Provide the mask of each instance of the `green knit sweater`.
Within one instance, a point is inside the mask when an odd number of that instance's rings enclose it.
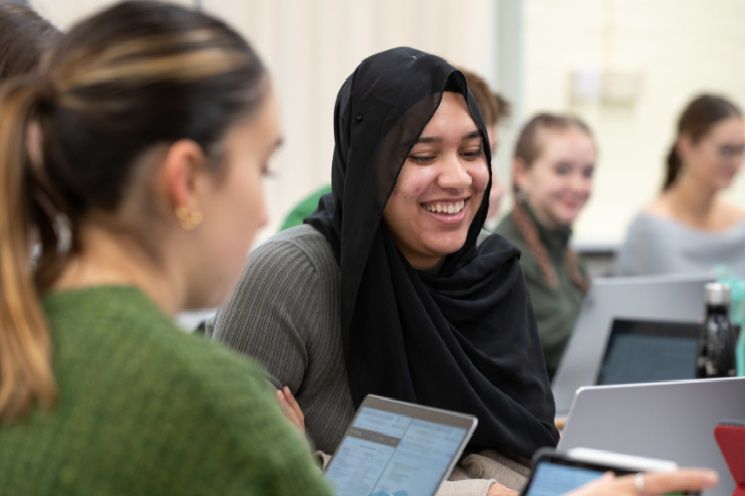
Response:
[[[53,495],[299,495],[331,494],[299,433],[282,417],[266,379],[258,368],[244,359],[202,338],[183,333],[140,292],[131,287],[109,286],[54,292],[42,300],[54,343],[54,368],[59,395],[56,407],[49,413],[36,409],[21,421],[0,428],[0,495],[16,496]]]
[[[540,224],[527,206],[523,203],[523,207],[536,225],[540,239],[546,248],[550,261],[558,276],[558,287],[550,287],[536,259],[528,249],[526,242],[513,219],[512,212],[503,218],[495,231],[516,245],[521,251],[520,264],[526,280],[535,316],[549,375],[553,377],[573,329],[585,293],[574,283],[566,263],[566,256],[572,231],[568,228],[547,229]],[[586,270],[580,260],[579,270],[584,274]]]

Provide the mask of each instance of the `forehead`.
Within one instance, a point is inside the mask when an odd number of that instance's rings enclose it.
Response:
[[[450,134],[459,136],[466,132],[476,130],[477,126],[468,109],[464,96],[458,93],[448,91],[443,93],[440,104],[422,132],[422,136],[426,136],[434,134],[441,135]]]
[[[281,132],[279,104],[274,90],[272,85],[268,85],[259,107],[254,114],[252,114],[242,121],[240,121],[236,127],[242,127],[244,131],[252,134],[254,138],[261,140],[276,140]]]
[[[740,117],[731,117],[715,124],[711,129],[709,135],[716,140],[725,140],[740,143],[745,142],[745,122]]]
[[[546,129],[542,130],[539,144],[541,152],[539,156],[543,156],[547,158],[560,158],[568,160],[576,159],[585,160],[594,160],[596,151],[594,142],[588,134],[577,128],[571,127],[566,129]]]

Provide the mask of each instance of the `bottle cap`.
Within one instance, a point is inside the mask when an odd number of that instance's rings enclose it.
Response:
[[[728,305],[730,302],[730,290],[729,285],[718,282],[710,282],[705,285],[706,299],[706,303],[709,305]]]

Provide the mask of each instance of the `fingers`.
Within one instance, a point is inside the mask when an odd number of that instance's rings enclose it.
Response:
[[[718,482],[718,477],[716,473],[710,470],[697,470],[683,470],[672,472],[648,473],[644,475],[644,494],[651,495],[662,494],[673,491],[698,491],[712,487]],[[623,482],[624,487],[635,488],[634,483],[634,476],[625,476],[618,479]]]
[[[304,424],[304,415],[301,408],[297,402],[294,396],[288,386],[285,386],[283,389],[284,396],[288,404],[292,409],[295,413],[298,419]]]
[[[491,484],[488,491],[488,496],[519,496],[517,492],[504,486],[496,482]]]
[[[283,413],[287,417],[294,416],[292,408],[289,404],[282,390],[278,389],[275,392],[275,396],[280,406]]]
[[[284,388],[275,390],[275,396],[285,417],[302,432],[304,432],[304,415],[300,407],[288,387],[285,386]]]
[[[617,484],[614,474],[611,472],[606,472],[603,476],[583,486],[579,489],[571,492],[569,496],[601,496],[614,494],[614,485]]]

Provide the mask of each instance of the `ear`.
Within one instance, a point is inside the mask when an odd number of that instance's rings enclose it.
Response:
[[[206,159],[201,146],[192,140],[179,140],[171,145],[166,152],[161,171],[162,185],[173,209],[184,206],[190,210],[198,210],[197,191],[200,179],[204,171]]]
[[[676,150],[678,155],[683,163],[685,163],[687,158],[691,155],[694,145],[689,135],[683,134],[678,139],[676,146]]]
[[[513,160],[512,174],[513,172],[513,184],[520,189],[524,191],[525,185],[528,169],[524,161],[518,157]]]

